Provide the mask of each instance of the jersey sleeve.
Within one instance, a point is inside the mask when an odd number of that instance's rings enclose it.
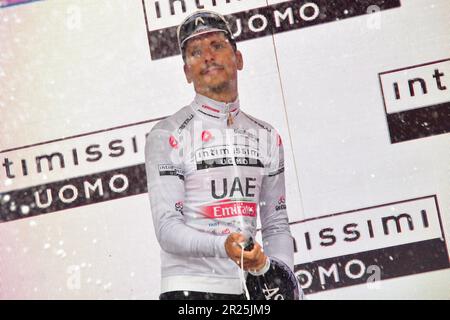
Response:
[[[274,131],[270,142],[271,146],[265,175],[262,182],[260,198],[260,217],[261,221],[263,245],[264,251],[267,256],[272,256],[281,260],[289,266],[293,271],[293,261],[294,245],[292,236],[290,230],[287,212],[286,201],[284,163],[284,150],[281,138],[275,130],[271,130]]]
[[[147,178],[147,183],[156,238],[164,251],[170,253],[188,257],[219,257],[224,258],[228,257],[224,245],[227,236],[215,235],[197,230],[186,225],[182,210],[184,199],[184,172],[181,152],[183,151],[178,137],[173,136],[170,131],[156,126],[147,136],[145,148],[145,162]]]

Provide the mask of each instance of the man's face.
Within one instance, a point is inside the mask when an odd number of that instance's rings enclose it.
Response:
[[[237,70],[242,70],[243,66],[242,54],[238,51],[235,51],[223,32],[212,32],[192,38],[186,44],[185,52],[186,56],[184,68],[185,73],[188,83],[193,83],[197,92],[205,94],[210,90],[217,93],[226,88],[237,88]]]

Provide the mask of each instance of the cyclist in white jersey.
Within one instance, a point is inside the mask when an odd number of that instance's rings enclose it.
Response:
[[[270,257],[280,260],[293,270],[293,239],[290,232],[285,202],[284,158],[282,140],[274,128],[267,123],[250,116],[241,110],[238,95],[237,74],[243,67],[242,55],[236,45],[228,24],[224,17],[214,12],[201,10],[187,17],[178,27],[178,39],[184,62],[184,70],[188,83],[193,83],[196,93],[194,101],[171,116],[157,123],[148,135],[145,150],[148,187],[155,232],[161,248],[161,299],[244,299],[245,284],[240,276],[243,269],[255,275],[264,273],[270,265]],[[258,215],[260,219],[263,247],[255,241],[253,248],[244,252],[242,244],[256,235]]]

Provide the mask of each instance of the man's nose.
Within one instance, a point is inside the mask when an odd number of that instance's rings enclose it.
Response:
[[[210,48],[206,48],[203,53],[203,57],[205,61],[205,62],[209,62],[213,60],[214,60],[214,54]]]

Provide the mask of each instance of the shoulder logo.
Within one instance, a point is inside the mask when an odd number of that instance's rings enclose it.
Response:
[[[285,210],[286,208],[286,201],[284,195],[281,195],[278,200],[278,205],[275,206],[275,210],[277,211],[281,210]]]
[[[176,211],[181,213],[182,215],[183,213],[183,201],[179,201],[175,203],[175,209]]]
[[[280,135],[278,133],[277,136],[277,146],[281,146],[282,144],[282,140]]]

